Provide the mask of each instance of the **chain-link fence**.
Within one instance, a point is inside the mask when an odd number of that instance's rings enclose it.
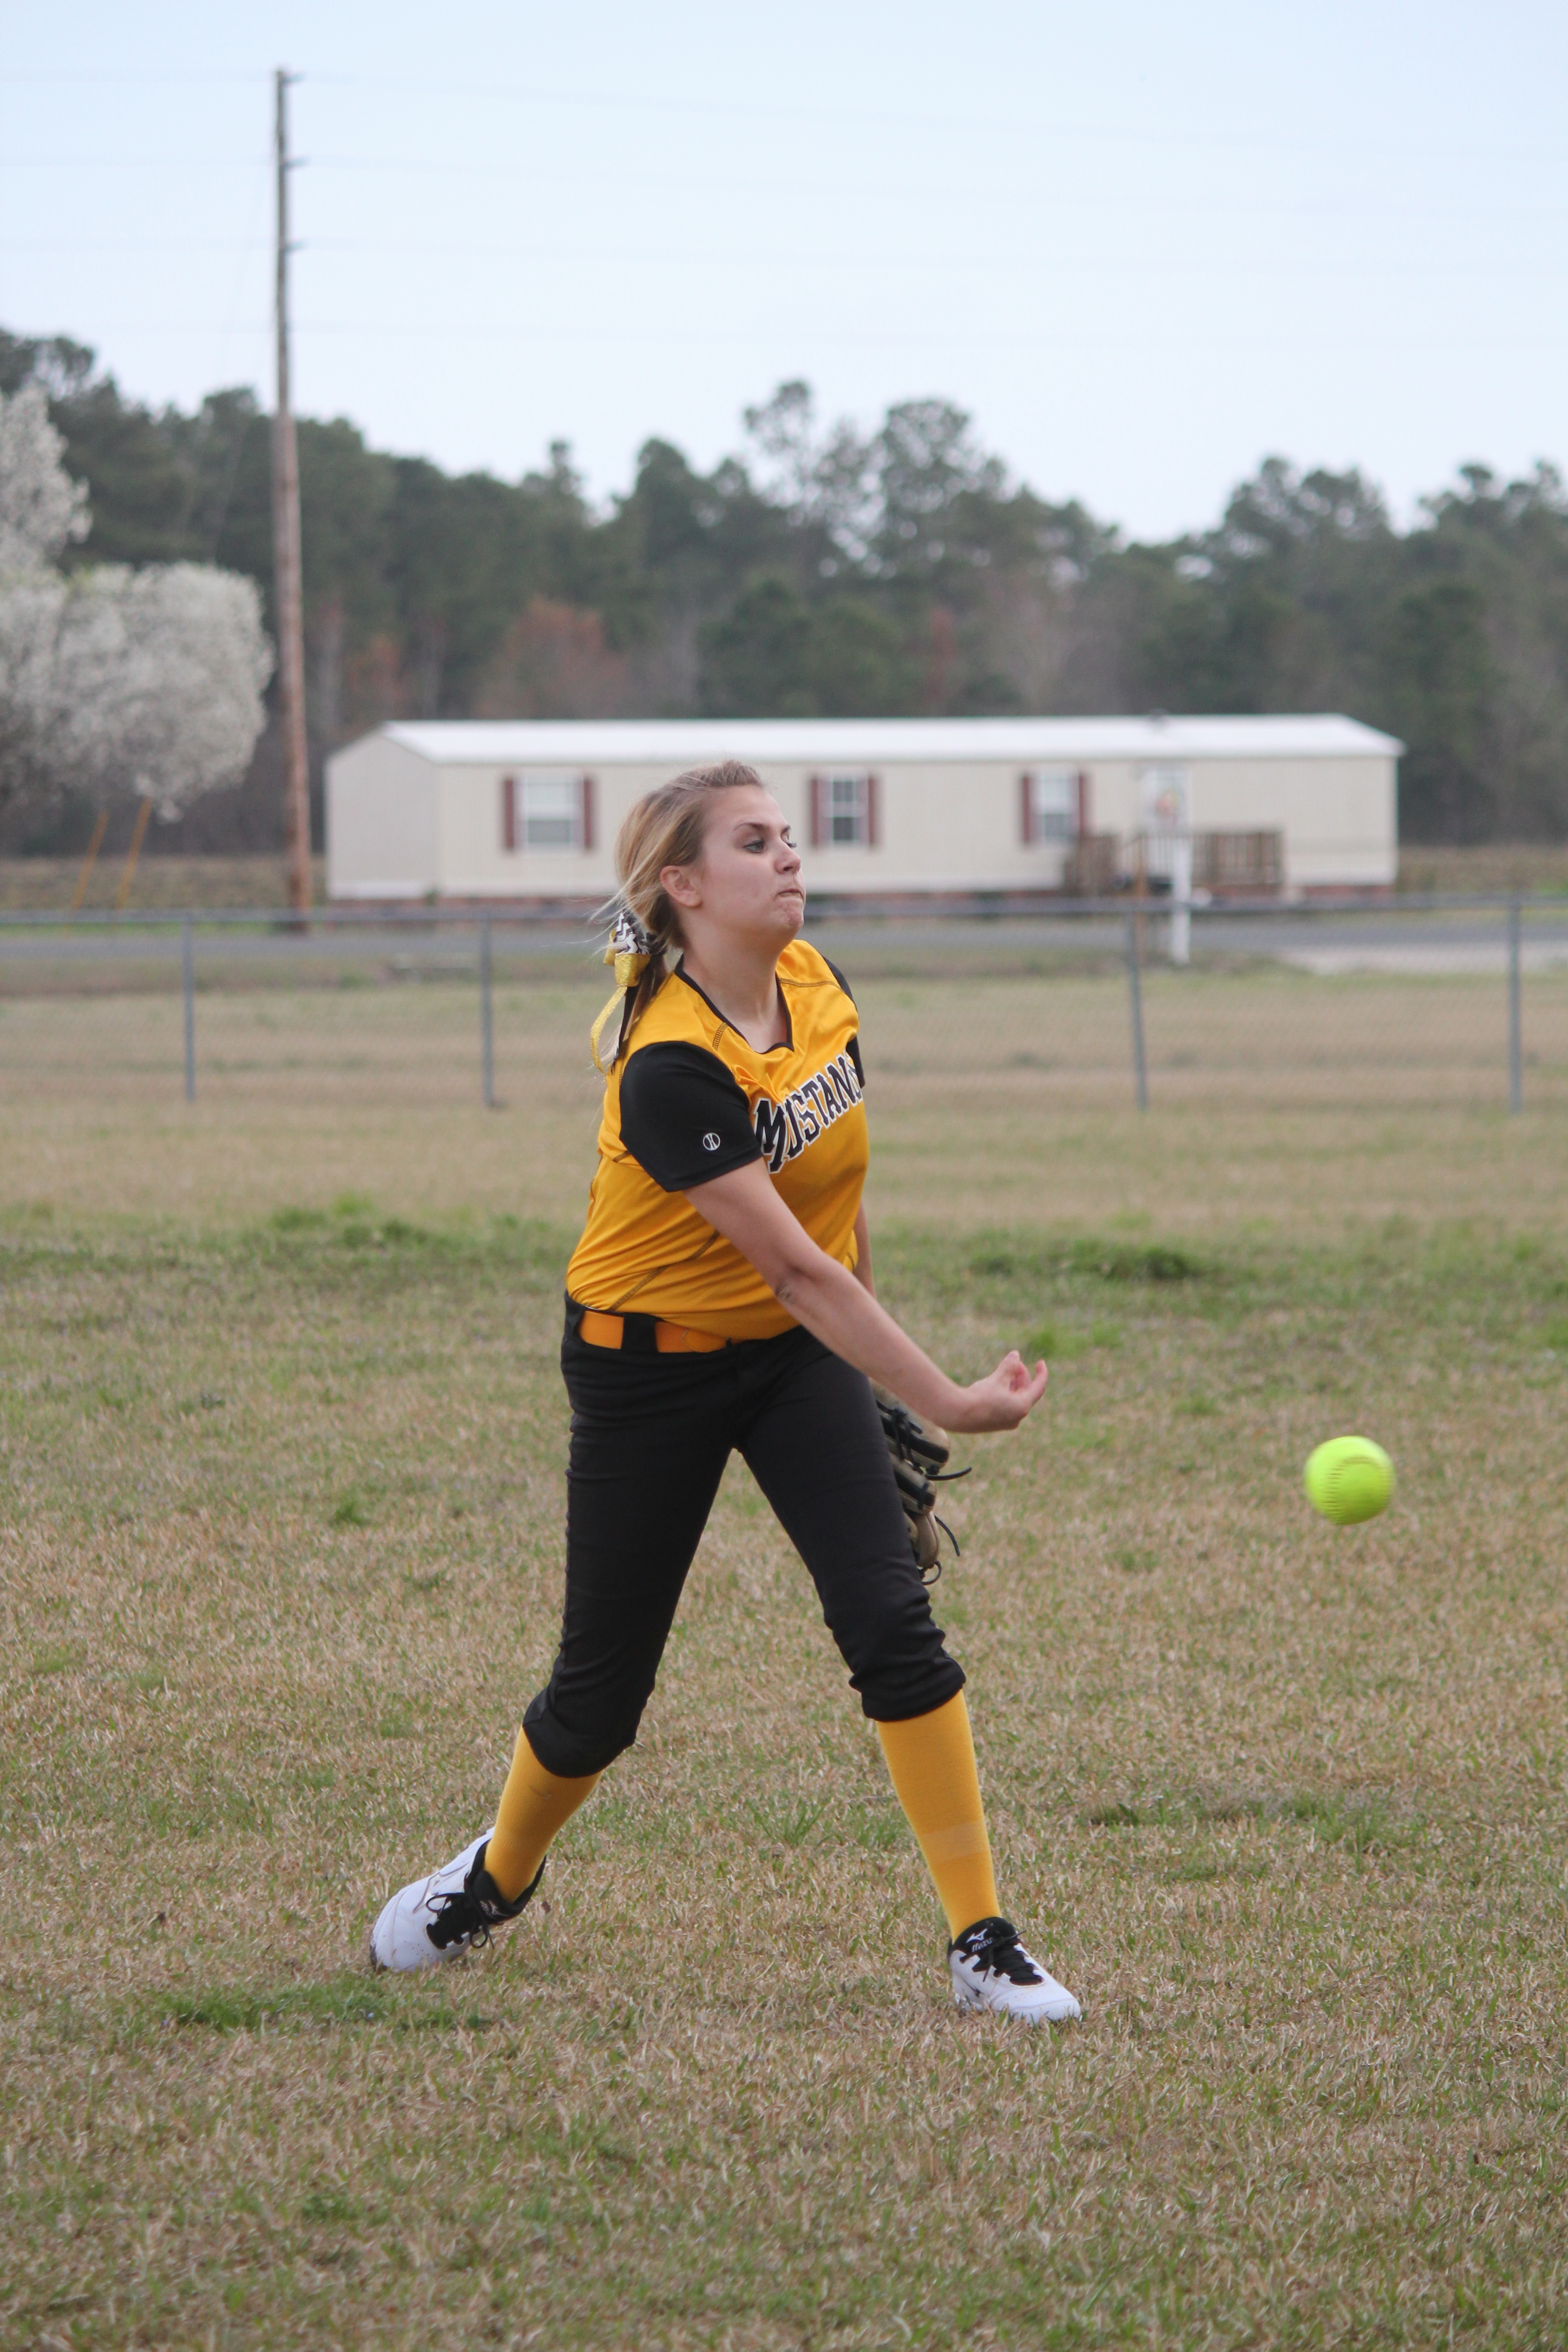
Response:
[[[1442,899],[1353,906],[1064,904],[1031,917],[821,919],[808,934],[846,973],[861,1006],[868,1076],[887,1100],[918,1096],[943,1123],[996,1114],[1024,1149],[1035,1115],[1078,1107],[1258,1107],[1545,1106],[1568,1100],[1568,900]],[[608,988],[595,942],[581,926],[519,913],[426,910],[398,916],[324,909],[301,927],[277,914],[0,919],[0,1086],[5,1092],[268,1103],[565,1104],[594,1091],[586,1034]]]

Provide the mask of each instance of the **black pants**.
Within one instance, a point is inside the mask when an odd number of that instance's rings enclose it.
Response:
[[[947,1652],[916,1569],[869,1382],[802,1328],[700,1355],[657,1354],[650,1318],[628,1317],[626,1346],[616,1351],[584,1343],[576,1331],[580,1312],[570,1301],[561,1361],[573,1409],[568,1477],[567,1566],[562,1643],[547,1686],[531,1700],[523,1720],[531,1748],[547,1770],[569,1778],[600,1770],[634,1741],[691,1562],[731,1452],[738,1448],[808,1570],[867,1717],[891,1722],[930,1712],[963,1687],[963,1672]]]

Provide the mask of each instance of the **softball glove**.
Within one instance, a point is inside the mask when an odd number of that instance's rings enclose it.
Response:
[[[941,1571],[940,1532],[946,1534],[957,1557],[961,1549],[952,1530],[935,1513],[935,1486],[969,1475],[969,1469],[955,1472],[946,1469],[952,1449],[946,1433],[936,1425],[924,1423],[891,1393],[874,1384],[873,1388],[908,1528],[912,1553],[923,1580],[934,1583]]]

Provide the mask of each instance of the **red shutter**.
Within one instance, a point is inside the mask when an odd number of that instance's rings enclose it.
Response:
[[[584,774],[580,781],[580,842],[584,853],[593,851],[595,845],[595,779],[590,774]]]
[[[1025,845],[1030,845],[1037,838],[1035,825],[1036,814],[1032,786],[1033,781],[1030,772],[1022,772],[1019,776],[1019,799],[1020,839]]]
[[[1091,778],[1089,771],[1079,771],[1077,779],[1077,830],[1079,837],[1087,837],[1092,831],[1092,808]]]
[[[509,775],[500,779],[500,831],[502,850],[514,853],[519,846],[518,833],[518,799],[517,778]]]
[[[866,779],[866,841],[868,846],[874,847],[879,846],[880,836],[879,815],[879,778],[874,773],[868,773]]]
[[[812,847],[816,848],[823,845],[826,829],[825,812],[826,788],[825,780],[821,775],[814,774],[809,778],[809,841]]]

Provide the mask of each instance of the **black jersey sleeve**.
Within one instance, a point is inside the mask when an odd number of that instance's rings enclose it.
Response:
[[[678,1043],[651,1044],[630,1055],[620,1086],[620,1131],[625,1146],[647,1173],[665,1191],[686,1191],[761,1157],[747,1102],[733,1076],[718,1057],[700,1046]]]

